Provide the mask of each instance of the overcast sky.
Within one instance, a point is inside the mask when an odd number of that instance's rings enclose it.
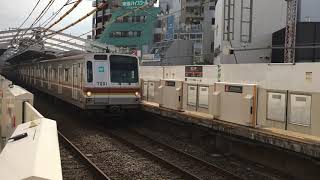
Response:
[[[0,22],[0,30],[7,30],[9,27],[12,28],[18,27],[22,23],[32,10],[38,0],[0,0],[0,15],[1,19]],[[70,14],[58,25],[53,27],[54,30],[57,30],[77,20],[89,12],[93,9],[92,4],[92,0],[83,0],[77,8]],[[89,31],[92,27],[92,17],[89,17],[77,25],[64,32],[71,33],[74,35],[79,35]],[[24,27],[29,27],[32,22],[47,4],[51,0],[41,0],[37,8],[33,14]],[[41,22],[42,22],[59,9],[68,1],[66,0],[55,0],[55,2]],[[61,15],[73,6],[69,5],[58,15]],[[72,0],[70,1],[76,1]]]
[[[26,18],[34,7],[38,0],[0,0],[0,18],[1,16],[0,25],[0,30],[6,30],[10,27],[11,28],[18,27]],[[58,25],[53,27],[54,30],[57,30],[77,20],[89,12],[93,9],[91,0],[83,0],[75,10],[71,13]],[[65,32],[74,34],[75,35],[79,35],[84,33],[90,30],[92,25],[92,19],[93,18],[89,17],[82,22],[66,31]],[[33,14],[24,27],[29,27],[33,21],[40,13],[49,1],[50,0],[41,0],[37,8]],[[54,4],[50,9],[47,14],[40,23],[47,19],[54,12],[61,8],[63,4],[67,3],[67,0],[55,0]],[[57,18],[65,12],[73,6],[71,5],[65,7],[63,11],[61,12]],[[76,1],[72,0],[70,1]]]

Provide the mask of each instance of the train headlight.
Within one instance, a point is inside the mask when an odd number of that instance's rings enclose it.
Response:
[[[135,96],[140,98],[140,93],[139,92],[135,92]]]
[[[89,91],[85,93],[87,94],[86,95],[89,97],[93,96],[91,95],[93,94]]]

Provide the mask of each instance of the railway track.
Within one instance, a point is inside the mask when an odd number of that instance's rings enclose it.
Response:
[[[72,123],[72,124],[66,126],[61,129],[72,143],[80,152],[88,158],[85,159],[90,159],[92,164],[98,169],[109,177],[109,179],[115,180],[118,179],[139,179],[143,180],[174,179],[191,179],[189,178],[185,178],[179,173],[173,170],[163,166],[156,161],[147,157],[124,144],[110,137],[106,133],[102,131],[96,126],[92,127],[86,127],[86,128],[76,125]],[[70,126],[74,129],[70,130]]]
[[[59,141],[62,142],[64,147],[67,146],[68,149],[69,147],[71,151],[87,165],[86,168],[84,167],[81,168],[82,172],[84,168],[86,170],[90,169],[92,173],[88,172],[86,173],[89,175],[84,175],[83,179],[90,179],[107,180],[111,180],[111,178],[110,178],[99,168],[83,153],[69,140],[63,135],[59,132],[58,133],[59,137]],[[72,174],[69,173],[65,174],[64,175],[64,179],[72,179],[76,177],[70,177]],[[79,168],[77,164],[76,167],[67,167],[71,169],[73,168],[75,169],[79,169]],[[73,176],[77,176],[77,174],[74,174],[73,173]],[[72,172],[75,173],[75,171],[73,170],[71,170]]]
[[[223,157],[218,157],[212,156],[213,161],[203,162],[208,158],[191,151],[185,151],[185,147],[189,147],[188,142],[185,144],[184,139],[174,139],[170,138],[166,142],[165,138],[171,136],[158,130],[147,129],[153,132],[144,131],[144,123],[141,127],[135,123],[124,121],[122,122],[109,120],[107,124],[104,117],[97,117],[98,122],[87,121],[93,117],[80,115],[75,116],[72,110],[61,108],[46,108],[42,105],[41,108],[45,108],[47,116],[57,120],[59,130],[88,158],[107,175],[111,179],[143,179],[147,180],[170,179],[260,179],[278,179],[267,173],[265,177],[255,172],[255,168],[250,169],[244,164],[240,162],[240,165],[234,165],[234,162],[227,162],[221,166],[221,162],[224,162]],[[140,134],[131,129],[133,128],[139,130]],[[183,153],[176,149],[182,149]],[[198,153],[199,149],[194,150]],[[100,119],[104,119],[101,123]]]
[[[210,179],[233,179],[238,180],[242,179],[242,178],[213,164],[209,163],[187,153],[166,144],[157,141],[132,129],[123,129],[121,130],[110,130],[106,132],[111,136],[119,140],[123,143],[148,156],[156,160],[170,168],[174,169],[182,174],[184,178],[189,179],[201,180]]]

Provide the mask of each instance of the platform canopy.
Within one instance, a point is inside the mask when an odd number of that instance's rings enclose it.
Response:
[[[52,30],[49,30],[43,33],[44,28],[34,28],[30,29],[12,29],[4,31],[0,31],[0,63],[16,63],[27,60],[43,58],[50,57],[55,54],[69,51],[86,52],[103,52],[114,49],[114,47],[106,44],[99,43],[90,39],[86,39],[81,37],[59,32],[59,33]],[[17,43],[20,48],[17,48]]]

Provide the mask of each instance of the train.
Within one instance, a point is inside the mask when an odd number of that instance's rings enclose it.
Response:
[[[94,109],[115,111],[138,108],[141,98],[140,94],[139,75],[139,62],[137,57],[132,55],[108,53],[84,53],[70,56],[16,65],[14,70],[16,75],[24,84],[58,98],[64,101],[86,110]]]

